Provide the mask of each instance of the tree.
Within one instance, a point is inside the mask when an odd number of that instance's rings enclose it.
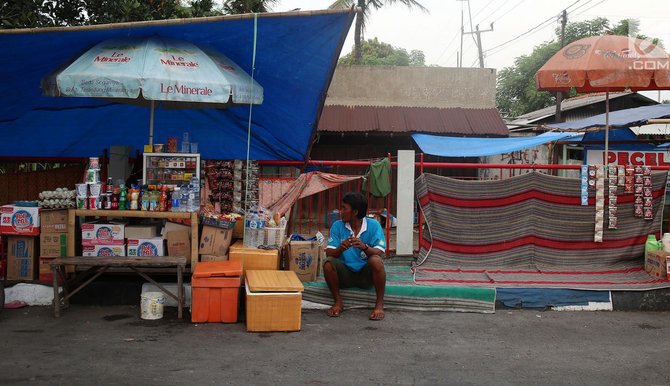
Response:
[[[395,47],[387,43],[381,42],[376,38],[361,42],[361,60],[360,64],[367,65],[413,66],[425,66],[425,54],[420,50],[412,50],[409,54],[405,49]],[[356,64],[354,52],[344,55],[339,61],[339,64],[349,65]]]
[[[225,0],[223,6],[224,12],[228,14],[235,14],[254,13],[267,12],[270,10],[270,6],[279,0]]]
[[[415,7],[425,12],[429,11],[416,0],[336,0],[329,8],[349,8],[355,5],[362,9],[362,15],[358,14],[356,18],[354,41],[354,64],[362,64],[362,55],[361,50],[362,34],[365,28],[365,25],[369,17],[371,8],[375,9],[379,9],[385,5],[390,5],[398,3],[402,4],[410,8]]]
[[[544,63],[560,50],[560,30],[556,29],[556,40],[545,42],[535,47],[530,55],[523,55],[515,59],[514,65],[500,70],[497,77],[496,101],[499,112],[504,116],[515,117],[556,103],[555,94],[536,90],[534,75]],[[639,22],[633,19],[625,19],[612,26],[608,19],[599,17],[588,21],[567,23],[565,33],[565,44],[587,37],[607,34],[628,35],[632,33],[639,38],[646,39],[646,36],[638,34],[635,29]],[[651,40],[660,45],[661,42],[657,39]],[[575,96],[576,92],[572,91],[568,96]]]
[[[217,9],[215,0],[70,0],[66,1],[52,0],[12,0],[0,2],[0,28],[27,28],[83,25],[180,18],[221,15],[222,11]]]

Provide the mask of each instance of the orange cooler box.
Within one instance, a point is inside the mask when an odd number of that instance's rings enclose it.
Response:
[[[192,276],[192,305],[191,320],[195,323],[209,322],[216,323],[220,322],[229,323],[237,322],[239,294],[242,270],[241,261],[216,261],[214,262],[202,262],[198,263]]]

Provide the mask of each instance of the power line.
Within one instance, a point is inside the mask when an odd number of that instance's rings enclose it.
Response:
[[[545,24],[555,20],[556,15],[552,15],[551,17],[545,20],[539,24],[524,32],[520,34],[515,37],[495,46],[485,51],[487,52],[492,51],[496,49],[504,46],[525,36],[541,27],[543,28],[547,26]]]
[[[499,6],[493,11],[486,16],[481,19],[482,22],[485,21],[499,10],[509,3],[505,2],[501,2],[503,3]]]
[[[554,20],[557,16],[556,14],[543,21],[537,25],[515,37],[493,47],[485,51],[488,53],[515,41],[534,32],[534,31],[538,31],[543,29],[550,25],[550,22]],[[568,6],[563,9],[567,10],[572,7],[582,0],[576,0]],[[587,4],[594,0],[588,0],[586,4]],[[580,5],[577,9],[581,7]]]
[[[606,1],[604,0],[602,0],[592,6],[584,10],[578,14],[574,15],[575,16],[579,16],[590,10]],[[574,13],[574,10],[573,11]]]

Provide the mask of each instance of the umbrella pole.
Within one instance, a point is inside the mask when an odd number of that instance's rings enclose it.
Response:
[[[152,100],[150,104],[150,121],[149,140],[149,145],[153,145],[153,137],[154,119],[154,115],[155,101]]]
[[[609,91],[607,88],[606,92],[605,109],[605,146],[604,161],[605,165],[609,165],[608,157],[609,147]]]

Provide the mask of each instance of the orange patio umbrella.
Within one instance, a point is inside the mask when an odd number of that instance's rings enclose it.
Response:
[[[663,49],[646,40],[614,35],[604,35],[580,39],[565,46],[544,64],[535,75],[537,90],[566,92],[573,88],[579,93],[606,92],[605,157],[606,161],[609,148],[609,92],[629,90],[635,91],[646,90],[661,90],[670,89],[670,55]]]

